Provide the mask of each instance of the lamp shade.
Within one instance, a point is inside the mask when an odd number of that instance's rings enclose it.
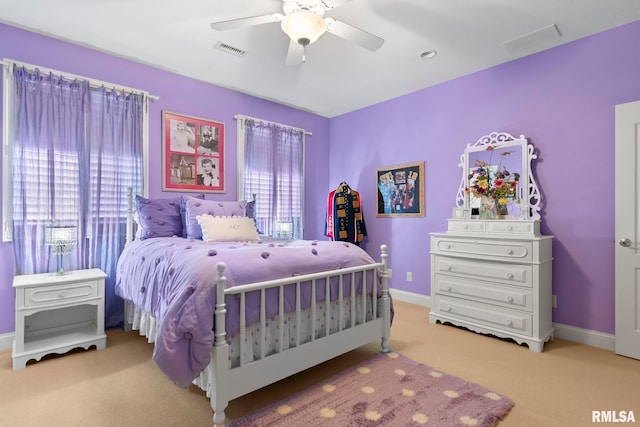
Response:
[[[45,228],[45,243],[54,248],[54,251],[59,251],[62,253],[71,252],[71,247],[77,243],[77,226],[62,226],[52,225]]]
[[[281,23],[281,26],[284,32],[295,42],[303,46],[305,46],[316,41],[326,30],[327,26],[322,16],[316,14],[305,9],[302,9],[286,16],[285,16]]]

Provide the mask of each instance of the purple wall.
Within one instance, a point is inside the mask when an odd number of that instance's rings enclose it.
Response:
[[[364,247],[377,259],[379,245],[386,242],[391,248],[390,266],[394,269],[393,288],[429,295],[429,232],[446,230],[446,219],[450,216],[461,174],[457,166],[464,146],[495,130],[529,137],[540,157],[534,165],[544,202],[542,232],[554,235],[554,292],[558,297],[558,307],[554,312],[554,322],[610,333],[614,332],[614,199],[613,188],[614,144],[614,105],[640,99],[640,21],[625,26],[329,120],[294,109],[0,24],[0,56],[145,90],[161,98],[150,106],[150,197],[161,196],[161,113],[162,109],[226,122],[227,194],[213,196],[225,200],[236,199],[236,130],[233,114],[243,114],[298,126],[314,133],[307,140],[307,172],[305,238],[322,238],[326,193],[344,180],[361,193],[368,234]],[[379,167],[424,160],[426,164],[426,218],[375,218],[376,193],[375,170]],[[13,253],[11,244],[0,243],[0,334],[14,331]],[[407,270],[413,272],[413,283],[404,281]]]
[[[380,243],[387,243],[391,249],[390,264],[394,271],[392,288],[430,295],[429,233],[446,230],[460,180],[459,157],[466,145],[493,131],[503,131],[517,136],[523,134],[533,143],[539,158],[533,166],[543,198],[542,233],[554,235],[553,293],[558,297],[558,308],[554,310],[554,322],[614,334],[614,116],[614,105],[640,100],[640,21],[577,41],[332,119],[330,138],[331,155],[330,180],[332,187],[344,179],[362,194],[368,235],[367,250],[374,255]],[[375,168],[422,160],[426,161],[426,218],[375,218]],[[413,283],[405,282],[406,271],[413,271]]]
[[[162,193],[161,180],[161,111],[167,110],[224,122],[226,134],[226,193],[207,195],[208,199],[237,200],[236,173],[236,122],[233,118],[236,113],[304,128],[314,134],[306,139],[306,162],[307,184],[305,190],[306,197],[305,238],[321,238],[324,230],[324,197],[317,197],[318,192],[325,194],[329,186],[328,175],[328,154],[329,119],[181,76],[26,31],[0,24],[0,58],[6,58],[125,86],[145,90],[161,99],[150,103],[150,159],[149,163],[150,197],[174,196],[180,193]],[[11,243],[0,243],[0,334],[14,331],[15,314],[14,309],[15,293],[12,287],[13,267],[13,249]]]

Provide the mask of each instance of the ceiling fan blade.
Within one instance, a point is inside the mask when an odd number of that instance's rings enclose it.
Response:
[[[304,47],[301,45],[291,40],[289,46],[288,53],[287,51],[286,65],[291,66],[300,65],[304,60]]]
[[[330,18],[324,18],[327,25],[327,31],[364,48],[371,51],[376,51],[383,45],[384,39],[346,23]]]
[[[268,23],[279,22],[283,19],[283,15],[279,13],[272,14],[264,15],[235,19],[211,23],[211,27],[216,30],[220,31],[224,31],[243,27],[259,25]]]
[[[346,3],[350,2],[350,0],[326,0],[322,1],[322,3],[326,11],[327,10],[330,10],[338,7]]]

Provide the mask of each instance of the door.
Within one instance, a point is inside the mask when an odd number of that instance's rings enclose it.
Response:
[[[615,350],[617,354],[640,359],[640,190],[638,174],[640,170],[640,101],[616,105],[615,142],[615,307]]]

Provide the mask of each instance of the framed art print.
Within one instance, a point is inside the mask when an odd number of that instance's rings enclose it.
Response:
[[[425,216],[424,168],[424,162],[418,162],[386,167],[377,169],[377,174],[376,178],[378,191],[377,212],[377,217],[390,217],[394,216],[417,217]]]
[[[163,191],[200,192],[221,193],[225,192],[224,123],[201,118],[163,111],[162,115]]]

